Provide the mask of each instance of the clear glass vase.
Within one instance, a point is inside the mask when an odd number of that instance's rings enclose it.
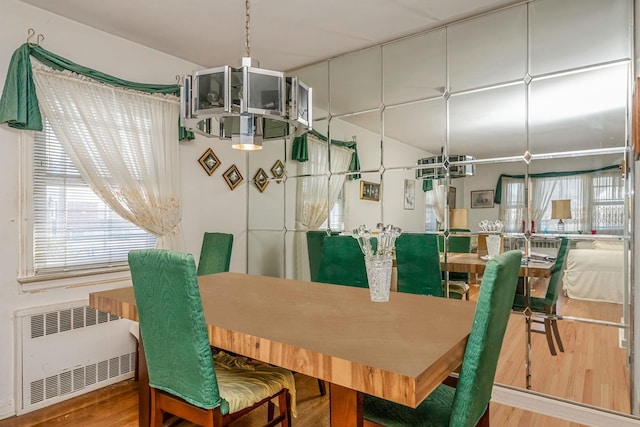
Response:
[[[371,256],[365,256],[365,260],[371,300],[375,302],[387,302],[389,298],[392,269],[392,255],[373,255]]]

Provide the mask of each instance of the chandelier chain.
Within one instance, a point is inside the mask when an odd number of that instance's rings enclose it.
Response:
[[[249,4],[249,0],[245,0],[245,55],[246,57],[250,57],[250,29],[249,25],[250,23]]]

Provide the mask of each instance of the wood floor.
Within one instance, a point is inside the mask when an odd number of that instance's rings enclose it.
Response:
[[[626,368],[626,352],[619,348],[617,328],[576,322],[560,321],[559,326],[565,349],[564,353],[551,357],[544,335],[532,334],[532,389],[544,393],[626,413],[630,411],[629,392],[629,374]],[[55,426],[75,427],[102,426],[136,427],[138,414],[137,383],[130,380],[22,416],[0,420],[0,427]],[[496,382],[525,388],[525,325],[523,315],[512,314],[506,333],[496,376]],[[319,396],[317,380],[296,373],[298,400],[298,417],[293,420],[293,427],[329,427],[328,398]],[[491,425],[501,427],[577,427],[577,424],[502,405],[491,404]],[[564,314],[585,317],[592,315],[601,320],[620,321],[620,305],[560,299],[559,306]],[[259,425],[266,419],[266,410],[236,421],[233,427],[251,427]],[[475,299],[479,287],[472,285],[471,300]],[[170,427],[187,427],[187,423],[177,423]]]
[[[13,417],[0,421],[0,427],[106,427],[110,426],[125,427],[138,427],[137,390],[137,383],[132,380],[128,380],[19,417]],[[293,427],[329,427],[329,415],[328,396],[319,396],[317,380],[296,373],[296,379],[298,398],[298,417],[293,419]],[[492,403],[491,425],[498,427],[577,427],[581,425],[568,423],[554,418],[542,416]],[[266,409],[261,409],[233,423],[232,427],[253,427],[261,425],[266,419]],[[165,427],[192,427],[189,423],[170,420],[165,423]]]

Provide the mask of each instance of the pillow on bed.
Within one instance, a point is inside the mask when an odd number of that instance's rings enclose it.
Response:
[[[595,249],[610,250],[619,251],[623,249],[623,242],[621,241],[602,241],[594,240],[591,248]]]

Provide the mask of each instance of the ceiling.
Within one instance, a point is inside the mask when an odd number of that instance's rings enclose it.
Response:
[[[518,0],[269,0],[251,0],[250,5],[250,39],[251,55],[264,68],[288,71],[338,55],[389,41],[507,5],[522,2]],[[245,51],[245,1],[239,0],[19,0],[25,3],[202,66],[206,68],[223,65],[239,66]]]

